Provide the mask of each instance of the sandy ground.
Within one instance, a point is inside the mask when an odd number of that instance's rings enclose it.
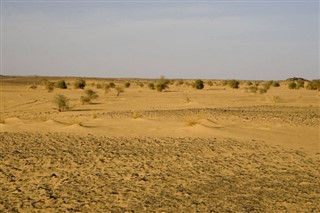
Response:
[[[319,92],[304,89],[294,90],[287,89],[286,82],[282,82],[280,87],[272,88],[265,94],[253,94],[246,91],[242,84],[239,90],[221,86],[219,80],[212,86],[206,85],[203,90],[197,90],[185,85],[173,85],[165,92],[159,93],[147,87],[148,80],[124,79],[87,79],[88,87],[98,92],[99,97],[90,104],[81,105],[79,98],[85,92],[80,89],[56,89],[49,94],[40,84],[42,78],[38,77],[30,78],[2,78],[1,85],[0,184],[0,211],[7,212],[170,212],[320,212],[320,133],[319,129],[320,115],[320,99]],[[91,83],[112,82],[121,85],[130,80],[132,85],[117,97],[116,92],[112,89],[106,94]],[[69,98],[72,108],[64,112],[58,112],[52,101],[56,94],[63,94]],[[36,90],[28,89],[31,83],[39,84]],[[144,87],[136,86],[137,81],[145,83]],[[65,78],[71,85],[75,79]]]

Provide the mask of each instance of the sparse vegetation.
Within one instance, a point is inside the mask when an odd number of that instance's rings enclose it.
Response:
[[[248,81],[247,84],[247,86],[250,86],[254,84],[250,81]]]
[[[207,80],[207,85],[209,86],[213,86],[213,82],[209,80],[208,82]]]
[[[246,89],[250,92],[253,93],[257,93],[258,89],[258,87],[254,85],[250,86]]]
[[[60,112],[63,111],[70,109],[69,100],[68,98],[63,95],[59,94],[54,97],[54,102],[53,100],[54,104],[58,107],[58,109]]]
[[[55,84],[56,88],[65,89],[67,89],[67,85],[65,81],[64,80],[60,80]]]
[[[185,84],[184,83],[184,81],[182,80],[178,80],[175,85],[178,86]]]
[[[105,92],[106,95],[110,90],[110,84],[106,84],[106,82],[103,86],[103,88]]]
[[[229,80],[227,84],[232,88],[234,89],[238,89],[239,87],[239,83],[240,85],[239,81],[233,80]]]
[[[29,89],[33,89],[31,90],[37,89],[37,85],[33,84],[29,86]]]
[[[97,83],[96,86],[97,89],[102,89],[102,84],[101,83]]]
[[[124,85],[125,88],[129,88],[131,84],[129,83],[131,82],[126,82]]]
[[[43,82],[44,85],[46,90],[49,92],[52,92],[54,89],[54,83],[46,80],[46,81]]]
[[[111,82],[109,84],[110,88],[115,88],[116,87],[115,83]]]
[[[156,90],[159,92],[161,92],[166,89],[170,87],[167,85],[169,84],[169,80],[166,79],[162,76],[157,82],[155,86]]]
[[[117,87],[115,88],[117,92],[117,96],[121,95],[119,94],[122,93],[124,92],[124,89],[121,87]]]
[[[307,84],[306,89],[311,90],[319,90],[320,92],[320,80],[313,80]]]
[[[293,81],[291,82],[289,82],[288,87],[290,89],[296,89],[297,86],[295,82]]]
[[[97,93],[91,89],[87,89],[86,88],[85,93],[90,99],[90,100],[95,99],[97,99],[99,97]]]
[[[144,84],[142,82],[138,82],[137,85],[140,87],[144,87]]]
[[[204,87],[204,82],[201,80],[199,79],[195,81],[193,85],[193,87],[199,90],[203,89]]]
[[[154,83],[149,83],[148,86],[148,88],[152,89],[150,90],[155,90],[155,86]]]
[[[296,89],[303,88],[304,88],[304,84],[305,82],[303,80],[299,79],[296,81]]]
[[[280,87],[280,83],[276,81],[275,80],[272,84],[273,87]]]
[[[83,104],[87,103],[91,103],[91,99],[87,96],[81,96],[80,98],[80,102]]]
[[[86,85],[86,81],[83,79],[77,79],[74,84],[74,87],[77,89],[84,89]]]

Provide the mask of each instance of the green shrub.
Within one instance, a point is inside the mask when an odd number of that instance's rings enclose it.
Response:
[[[166,89],[169,88],[168,83],[169,85],[169,80],[166,79],[162,76],[157,82],[155,86],[155,87],[159,93],[160,92],[161,92]]]
[[[199,90],[203,89],[204,87],[204,82],[201,80],[199,79],[195,81],[193,85],[193,87]]]
[[[288,87],[290,89],[296,89],[296,84],[293,80],[292,82],[289,82]]]
[[[152,89],[150,90],[155,90],[155,86],[154,83],[149,83],[148,86],[148,88]]]
[[[129,83],[131,82],[126,82],[124,85],[125,88],[129,88],[131,84]]]
[[[229,82],[228,80],[228,84],[231,88],[236,89],[240,88],[239,87],[239,83],[240,85],[239,81],[234,80],[230,80]]]
[[[57,87],[55,88],[66,89],[67,89],[67,85],[65,81],[63,80],[58,81],[55,85]]]
[[[319,90],[320,92],[320,80],[313,80],[307,84],[306,89],[311,90]]]
[[[77,89],[84,89],[86,85],[86,81],[83,79],[77,79],[74,84],[74,87]]]
[[[63,95],[59,94],[54,97],[54,101],[53,101],[56,106],[57,106],[59,111],[61,112],[62,111],[68,110],[70,108],[69,103],[69,99]]]

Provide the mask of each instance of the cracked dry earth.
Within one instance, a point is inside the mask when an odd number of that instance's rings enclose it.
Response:
[[[130,138],[112,137],[63,133],[30,133],[16,132],[12,133],[0,132],[0,183],[0,212],[320,212],[320,179],[319,174],[320,152],[311,156],[301,149],[288,149],[270,145],[261,141],[209,138],[179,138],[167,137],[163,138],[149,137]]]

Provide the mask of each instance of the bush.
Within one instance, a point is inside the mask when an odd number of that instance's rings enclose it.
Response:
[[[63,80],[61,80],[57,82],[55,86],[57,87],[55,88],[66,89],[67,89],[67,85],[65,81]]]
[[[184,84],[183,80],[178,80],[175,85],[178,86],[182,85],[183,84]]]
[[[144,84],[140,82],[136,84],[140,87],[144,87]]]
[[[97,89],[102,89],[102,84],[101,83],[97,83],[96,86]]]
[[[111,82],[112,83],[109,83],[110,88],[115,88],[116,87],[115,83]]]
[[[126,82],[124,85],[125,88],[129,88],[131,84],[129,83],[131,82]]]
[[[162,76],[158,81],[155,86],[155,87],[159,93],[160,92],[161,92],[166,89],[169,88],[168,83],[169,85],[169,80],[166,79]]]
[[[275,87],[279,87],[280,86],[279,82],[276,82],[276,81],[272,83],[272,86]]]
[[[94,91],[90,89],[86,89],[85,92],[85,94],[91,99],[89,100],[93,99],[97,99],[99,97],[97,93]]]
[[[313,80],[307,84],[306,89],[311,90],[319,90],[320,92],[320,80]]]
[[[263,88],[267,90],[270,89],[270,88],[273,83],[273,81],[268,81],[264,83]]]
[[[304,81],[299,79],[296,81],[296,89],[303,88],[304,86]]]
[[[293,81],[289,83],[288,86],[289,89],[296,89],[296,83]]]
[[[86,81],[82,79],[77,79],[74,84],[74,87],[77,89],[84,89],[86,85]]]
[[[247,84],[247,86],[250,86],[254,84],[250,81],[248,81]]]
[[[258,89],[258,87],[254,85],[253,85],[249,87],[248,88],[249,92],[253,93],[257,93]]]
[[[48,92],[52,92],[54,89],[54,83],[49,81],[45,81],[44,84],[45,88]]]
[[[104,83],[103,88],[105,92],[105,94],[109,92],[110,88],[110,84],[105,84]]]
[[[121,95],[119,94],[124,92],[124,89],[121,87],[116,87],[117,95],[117,96]]]
[[[193,87],[199,90],[203,89],[204,88],[204,84],[202,80],[199,79],[195,81],[193,85]]]
[[[82,96],[81,95],[80,100],[82,104],[88,103],[92,102],[91,101],[90,97],[86,96]]]
[[[265,87],[263,88],[259,88],[258,90],[260,95],[261,94],[266,93],[268,89]]]
[[[62,111],[68,110],[70,108],[69,103],[69,99],[63,95],[59,94],[55,96],[54,99],[54,104],[59,108],[57,109],[61,112]]]
[[[149,83],[148,86],[148,88],[152,89],[150,90],[155,90],[155,86],[154,83]]]
[[[213,86],[213,82],[211,81],[207,81],[208,86]]]
[[[234,80],[230,80],[229,82],[228,80],[228,84],[231,88],[235,89],[238,89],[239,87],[239,81]]]
[[[37,89],[37,86],[34,84],[33,84],[29,86],[29,89],[34,89],[32,90]]]

